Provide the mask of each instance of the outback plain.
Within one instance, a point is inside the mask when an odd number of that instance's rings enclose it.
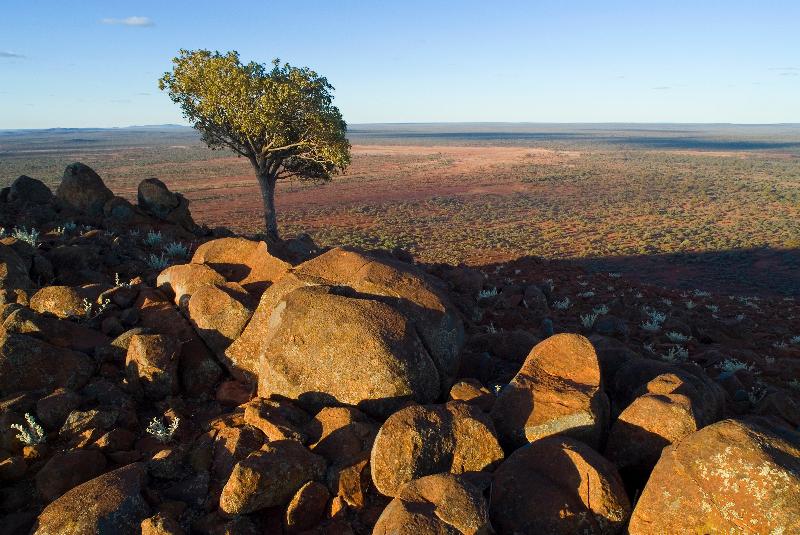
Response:
[[[279,183],[276,199],[280,225],[285,236],[307,232],[320,244],[405,249],[423,262],[481,265],[503,262],[531,255],[549,259],[571,259],[594,270],[621,272],[642,282],[686,289],[698,288],[738,294],[798,295],[800,288],[800,125],[573,125],[477,124],[412,124],[350,125],[349,137],[353,146],[353,163],[346,173],[325,184],[292,180]],[[101,130],[81,129],[0,132],[0,188],[25,173],[54,187],[66,162],[81,161],[97,170],[112,190],[132,201],[142,178],[157,177],[189,199],[195,220],[211,227],[225,226],[239,233],[256,234],[261,226],[261,200],[247,160],[206,148],[190,128],[167,126]]]

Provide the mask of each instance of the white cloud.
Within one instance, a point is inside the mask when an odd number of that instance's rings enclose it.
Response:
[[[0,58],[20,59],[24,59],[26,56],[19,54],[11,52],[5,51],[0,51]]]
[[[107,18],[101,20],[102,24],[117,25],[122,25],[134,27],[146,27],[153,26],[154,22],[148,17],[132,16],[123,19]]]

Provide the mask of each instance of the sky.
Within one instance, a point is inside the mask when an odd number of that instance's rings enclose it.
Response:
[[[104,127],[184,122],[176,105],[157,88],[157,80],[168,68],[179,49],[238,50],[243,60],[268,63],[275,56],[296,66],[308,66],[327,77],[336,89],[335,102],[348,123],[403,122],[688,122],[775,123],[800,122],[800,4],[797,0],[725,1],[536,1],[336,0],[292,2],[267,0],[212,1],[4,0],[0,3],[0,128]]]

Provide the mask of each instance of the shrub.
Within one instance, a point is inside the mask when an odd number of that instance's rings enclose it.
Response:
[[[666,334],[667,338],[672,342],[677,344],[687,342],[691,337],[675,331],[671,331]]]
[[[565,297],[561,300],[553,302],[553,307],[557,310],[564,310],[568,309],[571,305],[571,301],[570,301],[569,297]]]
[[[166,268],[169,264],[169,262],[163,253],[159,256],[152,253],[146,259],[147,265],[151,268],[157,270],[162,270]]]
[[[591,314],[581,315],[580,318],[581,323],[586,329],[591,328],[594,324],[598,316],[597,312]]]
[[[154,417],[150,422],[146,430],[146,432],[162,443],[166,443],[172,440],[174,435],[177,430],[179,423],[179,418],[175,417],[169,425],[170,426],[165,426],[163,422],[160,418]]]
[[[167,256],[174,258],[186,258],[188,255],[188,249],[183,243],[177,242],[170,242],[164,246],[164,251]]]
[[[46,441],[46,436],[43,429],[35,420],[31,414],[27,413],[25,415],[25,419],[27,423],[27,429],[19,424],[12,424],[10,427],[19,431],[20,432],[15,437],[25,444],[31,446],[41,444]]]
[[[23,226],[21,227],[15,227],[12,231],[12,237],[27,243],[33,247],[37,247],[39,243],[39,231],[33,228],[27,229]]]
[[[156,232],[150,230],[144,238],[144,242],[146,245],[153,246],[159,245],[163,239],[160,231]]]

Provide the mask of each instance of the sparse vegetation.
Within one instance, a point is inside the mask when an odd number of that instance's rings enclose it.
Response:
[[[180,419],[177,417],[173,418],[169,425],[165,425],[161,418],[155,417],[149,422],[146,432],[162,443],[167,443],[173,440],[175,434],[178,428]]]
[[[45,443],[46,439],[46,435],[43,428],[38,423],[30,413],[26,413],[24,417],[28,426],[24,426],[20,424],[11,424],[11,428],[16,430],[20,433],[16,434],[16,438],[26,445],[33,446]]]

